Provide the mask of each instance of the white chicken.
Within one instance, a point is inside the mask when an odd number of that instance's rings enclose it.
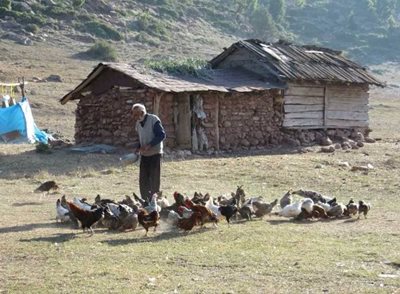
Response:
[[[303,202],[299,201],[300,202],[296,202],[289,205],[286,205],[278,214],[281,216],[290,218],[291,217],[296,217],[301,213],[301,209],[302,205]]]
[[[73,203],[79,207],[80,208],[84,210],[89,211],[92,209],[91,205],[85,202],[86,199],[83,199],[75,197],[73,199]]]
[[[306,210],[307,212],[311,214],[313,210],[314,202],[311,198],[305,198],[302,202],[301,208]]]
[[[161,211],[161,207],[157,204],[157,198],[158,194],[156,193],[152,195],[149,205],[143,208],[149,213],[149,214],[154,211],[156,210],[159,213]]]
[[[171,225],[174,226],[177,224],[178,220],[182,218],[178,213],[172,210],[170,211],[169,211],[166,222]]]
[[[69,210],[62,206],[61,204],[61,200],[59,198],[56,203],[56,210],[57,214],[56,217],[56,221],[57,223],[59,219],[60,221],[61,222],[65,222],[70,221]]]
[[[218,219],[222,217],[221,211],[219,210],[220,206],[214,204],[213,199],[211,196],[206,203],[205,206],[205,207],[211,210],[211,212],[215,214],[215,215]]]
[[[163,197],[161,192],[160,191],[158,195],[157,193],[157,205],[162,209],[170,206],[170,204],[168,200],[164,195]]]

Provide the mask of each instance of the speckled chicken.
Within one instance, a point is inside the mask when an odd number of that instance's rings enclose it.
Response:
[[[369,203],[365,203],[365,202],[361,200],[359,201],[358,210],[358,219],[360,218],[361,212],[364,216],[365,219],[368,213],[371,208],[371,205]]]

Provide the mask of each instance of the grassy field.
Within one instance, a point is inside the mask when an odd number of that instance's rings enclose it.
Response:
[[[55,222],[55,201],[64,193],[68,198],[85,196],[92,202],[98,193],[105,197],[120,200],[127,194],[138,191],[138,169],[137,165],[121,166],[118,154],[79,154],[60,149],[51,154],[37,154],[32,145],[0,145],[0,293],[257,293],[397,293],[400,288],[400,206],[398,194],[400,182],[400,94],[397,88],[371,90],[371,136],[380,140],[363,148],[349,152],[341,151],[331,154],[313,152],[302,154],[292,150],[274,149],[247,156],[198,157],[187,160],[167,160],[163,163],[162,188],[170,200],[174,191],[180,191],[192,197],[194,191],[209,192],[213,196],[234,191],[237,185],[243,185],[248,196],[262,196],[269,201],[279,198],[290,188],[304,188],[334,196],[346,203],[350,198],[366,200],[373,205],[368,219],[350,219],[296,222],[275,216],[249,222],[236,222],[229,228],[224,220],[217,228],[197,229],[187,234],[178,232],[164,224],[158,232],[150,232],[148,237],[144,237],[144,230],[140,228],[134,232],[114,233],[99,228],[91,238],[79,230]],[[39,126],[62,130],[66,137],[73,136],[74,104],[60,107],[57,98],[86,74],[81,70],[77,76],[69,79],[56,90],[52,84],[32,85],[43,97],[33,97],[39,107],[32,109]],[[43,197],[32,192],[41,182],[51,179],[61,184],[60,192]],[[353,172],[338,165],[342,160],[354,165],[372,164],[375,168],[368,173]],[[386,71],[393,83],[400,84],[394,71]],[[73,63],[65,71],[67,77],[73,77]]]

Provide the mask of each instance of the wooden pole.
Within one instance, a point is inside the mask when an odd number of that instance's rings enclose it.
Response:
[[[219,99],[220,95],[216,95],[215,115],[215,134],[216,146],[216,150],[219,151],[220,149],[220,144],[219,146],[220,141],[219,126]]]
[[[323,125],[326,130],[327,122],[327,108],[328,104],[327,106],[328,101],[327,92],[327,86],[325,86],[323,92],[324,97],[323,114]]]
[[[154,96],[153,103],[153,113],[158,116],[160,115],[160,101],[163,95],[163,93],[159,93]]]
[[[22,98],[23,97],[25,97],[25,91],[24,86],[25,84],[24,77],[22,77],[22,83],[18,77],[18,80],[21,91]]]

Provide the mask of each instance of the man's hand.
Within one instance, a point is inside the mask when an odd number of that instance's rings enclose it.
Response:
[[[140,148],[139,151],[141,153],[148,151],[151,147],[151,145],[147,144],[149,145],[146,145]]]

